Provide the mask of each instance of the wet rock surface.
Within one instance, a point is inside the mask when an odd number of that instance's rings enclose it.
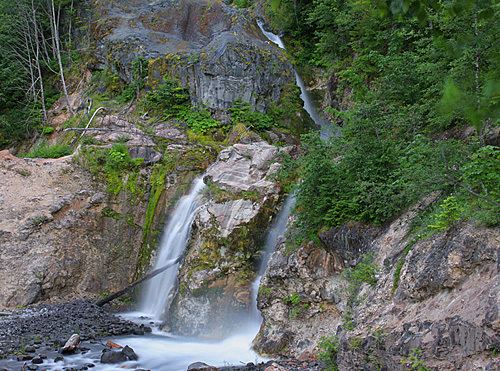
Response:
[[[187,250],[186,257],[179,274],[179,289],[171,307],[167,327],[171,331],[189,336],[201,336],[209,338],[221,338],[238,328],[242,318],[248,316],[250,301],[250,286],[254,276],[255,265],[258,260],[262,243],[273,216],[276,212],[281,197],[279,188],[272,176],[279,168],[279,154],[290,149],[276,147],[261,141],[244,144],[236,144],[222,151],[219,155],[217,161],[207,169],[205,180],[208,190],[204,202],[199,208],[195,217],[192,234]]]

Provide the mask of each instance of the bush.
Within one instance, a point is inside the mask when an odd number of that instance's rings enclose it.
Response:
[[[363,258],[355,267],[348,271],[347,276],[348,276],[348,280],[352,281],[356,285],[360,285],[363,283],[367,283],[371,286],[375,286],[377,282],[376,274],[377,272],[377,268],[373,261],[373,256],[370,254],[366,254]]]
[[[249,0],[233,0],[232,3],[234,5],[239,8],[247,8],[250,4],[249,5]]]
[[[461,219],[464,208],[454,196],[449,196],[444,199],[440,204],[439,211],[435,214],[433,223],[428,225],[431,230],[442,231],[446,230],[455,222]]]
[[[201,134],[205,134],[219,127],[220,124],[218,120],[213,119],[209,111],[205,109],[192,109],[187,108],[179,111],[179,117],[196,133]]]
[[[338,371],[337,360],[336,360],[339,347],[339,342],[336,336],[333,335],[328,337],[322,337],[318,345],[320,351],[318,355],[319,359],[324,362],[326,367],[325,370],[330,371]]]
[[[286,304],[294,306],[300,304],[301,300],[300,295],[297,293],[293,293],[283,299]]]
[[[49,126],[44,126],[46,127],[43,127],[41,131],[43,135],[48,135],[52,134],[55,130],[53,127]]]
[[[465,184],[467,189],[485,198],[491,203],[499,205],[500,201],[500,148],[493,146],[486,146],[481,148],[480,148],[472,155],[471,160],[463,166],[462,176],[462,180]]]
[[[20,157],[33,158],[59,158],[65,156],[70,155],[72,152],[71,148],[67,145],[54,145],[50,146],[45,144],[43,144],[28,153],[23,155],[21,153]]]
[[[240,123],[244,124],[248,127],[254,130],[259,131],[264,131],[270,129],[273,125],[273,120],[270,115],[253,110],[249,103],[242,102],[237,100],[229,110],[231,114],[231,118],[233,125]]]
[[[144,160],[143,158],[132,159],[126,145],[122,143],[118,143],[113,145],[110,149],[86,147],[83,148],[77,160],[92,173],[95,175],[104,175],[107,185],[107,189],[110,194],[117,195],[125,185],[132,194],[138,194],[142,192],[135,183],[138,179],[137,174],[140,166]],[[128,180],[124,185],[126,176]]]
[[[411,370],[414,371],[429,371],[429,367],[426,367],[425,363],[422,359],[422,350],[419,348],[413,348],[410,352],[408,356],[409,357],[403,357],[400,363],[406,366]]]
[[[187,89],[181,86],[179,82],[165,77],[163,81],[158,85],[157,89],[149,92],[146,95],[143,102],[143,107],[155,113],[163,115],[165,119],[175,117],[189,106],[190,102],[189,93]]]

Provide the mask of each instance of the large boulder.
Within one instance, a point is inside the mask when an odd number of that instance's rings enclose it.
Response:
[[[205,180],[208,185],[208,192],[204,203],[199,208],[195,217],[192,235],[188,247],[186,257],[179,274],[179,289],[171,306],[167,324],[170,330],[180,334],[210,337],[222,337],[242,325],[238,318],[248,312],[250,301],[250,286],[255,274],[255,266],[259,259],[263,240],[272,217],[277,210],[280,199],[279,188],[270,176],[279,168],[279,153],[288,149],[279,149],[264,142],[257,142],[248,144],[237,144],[221,152],[216,162],[207,169]]]

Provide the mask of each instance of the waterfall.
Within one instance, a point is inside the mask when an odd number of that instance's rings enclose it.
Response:
[[[303,102],[303,107],[310,117],[320,130],[320,135],[322,139],[326,139],[334,135],[338,135],[338,128],[319,114],[309,93],[302,79],[295,69],[294,72],[297,86],[300,88],[301,93],[300,97]],[[286,50],[285,46],[281,38],[277,35],[269,31],[265,30],[262,20],[258,20],[257,23],[260,29],[269,41],[273,43],[283,50]]]
[[[294,194],[289,194],[286,199],[267,234],[264,247],[264,251],[257,276],[252,285],[252,321],[257,320],[260,326],[262,318],[257,308],[257,301],[258,291],[262,277],[264,274],[271,256],[277,246],[279,239],[286,231],[288,219],[295,204],[296,199]],[[321,139],[327,139],[333,135],[338,135],[337,127],[323,117],[319,114],[309,93],[307,90],[303,81],[299,74],[294,70],[296,82],[301,91],[300,97],[303,102],[303,107],[320,130]],[[257,23],[260,29],[269,41],[275,44],[280,48],[285,50],[285,45],[279,36],[265,29],[262,21],[258,19]]]
[[[198,204],[199,194],[204,189],[205,185],[202,178],[198,178],[194,180],[189,193],[181,198],[176,205],[166,224],[159,247],[159,254],[155,263],[154,269],[160,268],[182,255],[186,248],[192,224]],[[161,319],[168,309],[175,293],[175,289],[177,278],[179,264],[176,265],[148,281],[141,303],[141,311],[151,316],[155,319]]]
[[[275,249],[281,237],[285,234],[289,217],[295,203],[295,194],[289,194],[286,198],[279,212],[275,218],[267,234],[265,241],[263,253],[256,279],[255,280],[252,285],[252,318],[253,320],[257,319],[259,327],[262,319],[257,307],[257,301],[258,291],[262,277],[264,274],[271,256]]]

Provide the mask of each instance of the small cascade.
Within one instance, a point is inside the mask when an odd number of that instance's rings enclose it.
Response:
[[[159,247],[159,254],[153,269],[157,269],[162,267],[181,256],[184,252],[186,248],[192,223],[194,219],[200,192],[204,189],[205,185],[201,177],[194,180],[190,192],[179,200],[165,227]],[[148,281],[141,303],[141,311],[146,314],[157,320],[161,319],[168,309],[175,293],[175,289],[179,265],[176,265]]]
[[[338,135],[338,128],[319,114],[309,93],[300,75],[294,70],[295,77],[297,86],[300,88],[301,93],[300,97],[304,103],[303,107],[320,130],[320,135],[322,139],[326,139],[334,135]],[[262,20],[258,20],[257,23],[261,31],[271,43],[272,42],[280,48],[286,50],[285,46],[281,38],[277,35],[269,31],[265,30]]]
[[[256,279],[255,280],[252,285],[252,301],[251,305],[252,315],[252,321],[258,320],[258,327],[263,320],[257,307],[257,299],[259,286],[262,278],[267,268],[271,256],[279,242],[280,237],[284,236],[287,228],[287,224],[295,202],[295,195],[290,193],[285,200],[279,212],[276,216],[267,234],[265,241],[263,253]]]

